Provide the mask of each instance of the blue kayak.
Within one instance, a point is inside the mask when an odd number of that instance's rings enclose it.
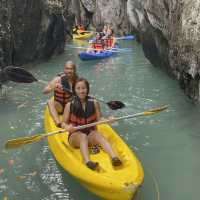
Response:
[[[86,52],[84,51],[85,52],[80,52],[79,55],[80,59],[83,60],[90,60],[101,59],[110,57],[117,53],[117,51],[115,50],[104,50],[106,51],[98,52],[99,53],[95,52],[91,51],[93,52]]]

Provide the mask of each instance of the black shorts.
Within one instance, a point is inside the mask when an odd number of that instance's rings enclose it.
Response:
[[[84,129],[81,130],[81,134],[84,134],[89,135],[93,130],[97,130],[96,129],[95,127],[92,127]],[[68,138],[68,143],[69,141],[70,136],[75,132],[71,133],[69,133]]]

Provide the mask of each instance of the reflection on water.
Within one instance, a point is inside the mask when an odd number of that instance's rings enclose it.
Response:
[[[48,158],[45,162],[42,169],[41,168],[40,176],[42,183],[48,186],[49,191],[48,195],[41,199],[44,200],[67,200],[72,200],[72,198],[70,198],[67,187],[64,183],[62,178],[62,174],[61,173],[57,167],[55,160],[51,157],[48,157]],[[49,154],[49,150],[47,146],[45,148],[44,146],[42,153],[42,155],[44,158],[46,154]]]
[[[85,77],[90,80],[92,94],[106,101],[117,100],[121,101],[127,106],[123,109],[115,111],[109,109],[107,105],[101,103],[102,111],[105,117],[110,115],[121,116],[144,111],[165,104],[169,104],[169,109],[165,112],[160,113],[152,116],[135,118],[118,122],[113,125],[114,128],[136,154],[141,161],[145,171],[145,178],[144,183],[138,195],[137,200],[181,200],[198,199],[200,194],[199,189],[199,173],[200,161],[199,157],[200,145],[200,137],[199,131],[200,127],[199,118],[200,110],[199,106],[192,103],[182,92],[175,81],[171,79],[163,72],[160,69],[152,67],[148,60],[145,59],[140,45],[135,42],[127,41],[120,42],[121,48],[132,48],[134,52],[118,53],[116,56],[101,60],[84,62],[78,58],[79,49],[67,48],[64,54],[46,62],[33,66],[26,67],[36,78],[47,81],[52,79],[55,75],[63,71],[63,66],[67,59],[71,59],[76,62],[78,74]],[[0,120],[1,124],[0,137],[0,199],[7,200],[33,200],[37,199],[44,200],[87,200],[89,199],[96,200],[100,199],[86,190],[76,181],[59,167],[51,153],[45,140],[37,143],[30,144],[20,148],[8,151],[4,149],[4,144],[8,139],[17,138],[21,136],[33,135],[44,132],[43,125],[43,111],[47,101],[50,96],[43,96],[42,91],[43,85],[38,83],[26,84],[18,84],[9,82],[0,96]],[[87,42],[79,44],[75,43],[72,45],[81,46],[86,46]]]

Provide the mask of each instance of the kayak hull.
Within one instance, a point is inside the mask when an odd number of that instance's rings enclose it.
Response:
[[[81,33],[81,32],[77,34],[73,34],[73,39],[85,40],[91,38],[93,36],[93,32],[85,32]]]
[[[113,50],[114,51],[110,50],[111,51],[107,50],[109,51],[105,50],[107,51],[97,52],[99,53],[91,52],[86,52],[84,51],[79,53],[79,55],[80,59],[85,61],[90,60],[102,59],[110,57],[116,54],[117,53]]]
[[[110,143],[115,152],[117,153],[122,161],[123,165],[115,168],[114,169],[111,163],[110,159],[106,153],[101,149],[100,153],[94,154],[90,154],[91,160],[95,162],[99,161],[99,168],[95,171],[91,170],[84,165],[81,154],[79,149],[76,149],[70,146],[67,138],[68,134],[67,132],[60,134],[55,135],[48,137],[48,143],[51,150],[55,158],[62,167],[67,172],[73,176],[86,188],[98,196],[104,199],[111,200],[129,200],[133,198],[142,182],[144,176],[142,167],[140,163],[136,157],[133,153],[118,135],[114,131],[108,124],[98,125],[98,129]],[[46,106],[45,113],[45,131],[50,132],[54,131],[58,129],[55,125],[47,107]]]

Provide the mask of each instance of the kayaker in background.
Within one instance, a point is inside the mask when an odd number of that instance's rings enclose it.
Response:
[[[86,31],[85,27],[81,24],[79,24],[77,25],[78,29],[78,30],[82,31]]]
[[[101,33],[97,32],[96,35],[95,39],[93,40],[88,49],[87,52],[93,52],[98,53],[103,51],[104,49],[104,42],[103,42]]]
[[[106,49],[111,49],[115,46],[116,40],[113,35],[114,33],[113,29],[109,28],[107,29],[107,33],[102,39],[104,40],[104,44]]]
[[[73,32],[71,33],[75,34],[78,34],[78,26],[75,26],[75,28],[73,28]]]
[[[108,26],[105,24],[102,31],[103,35],[103,37],[107,35],[107,32]]]
[[[75,83],[73,88],[74,96],[73,101],[68,103],[65,107],[63,118],[62,128],[66,129],[69,133],[68,140],[70,145],[76,148],[80,148],[81,154],[85,163],[87,167],[93,170],[97,168],[98,164],[97,162],[93,162],[90,160],[88,146],[91,145],[95,145],[100,144],[103,148],[109,155],[111,157],[112,165],[114,166],[118,166],[122,164],[120,160],[113,151],[110,145],[107,140],[103,136],[103,135],[98,132],[96,126],[79,130],[81,131],[75,129],[76,126],[83,125],[95,122],[100,120],[101,115],[99,103],[95,100],[88,98],[89,90],[89,84],[87,80],[83,78],[78,78]]]
[[[54,99],[50,99],[48,102],[48,104],[49,110],[53,118],[56,125],[56,126],[61,127],[61,122],[60,122],[58,114],[62,114],[65,106],[72,98],[72,88],[75,81],[77,77],[76,72],[76,65],[71,61],[69,61],[65,63],[64,69],[64,73],[59,76],[56,77],[46,85],[43,91],[44,94],[48,94],[52,92],[53,90],[54,94]]]
[[[73,34],[78,34],[76,35],[83,34],[87,31],[86,30],[85,27],[83,25],[79,24],[80,25],[76,25],[74,29],[73,27]]]

